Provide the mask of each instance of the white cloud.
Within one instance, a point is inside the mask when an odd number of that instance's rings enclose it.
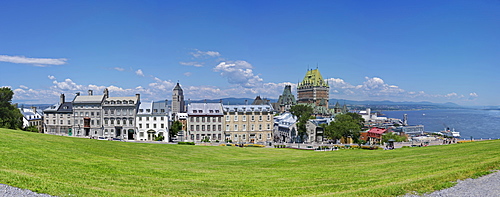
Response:
[[[28,87],[24,85],[20,85],[19,87],[23,89],[30,89]]]
[[[51,59],[53,58],[30,58],[22,56],[14,56],[0,55],[0,62],[6,62],[20,64],[31,64],[35,66],[44,67],[48,65],[61,65],[66,64],[67,59],[65,58]]]
[[[143,77],[145,76],[142,70],[140,69],[138,69],[135,73],[140,76],[144,76]]]
[[[50,75],[47,77],[51,80],[57,79],[55,77],[55,76]]]
[[[173,82],[169,81],[162,80],[156,77],[154,77],[155,83],[151,83],[150,82],[149,87],[160,90],[164,92],[165,91],[172,91],[175,85]],[[163,92],[162,94],[164,94]]]
[[[474,92],[472,93],[470,93],[469,96],[472,97],[478,97],[478,94]]]
[[[192,75],[192,73],[191,72],[187,72],[182,75],[188,76],[188,77]]]
[[[203,64],[205,63],[195,62],[179,62],[179,64],[186,66],[202,67],[203,67]]]
[[[229,83],[239,85],[246,88],[250,88],[255,87],[262,83],[263,79],[258,76],[253,74],[253,68],[251,64],[245,61],[238,60],[233,62],[232,61],[224,62],[219,63],[213,70],[216,72],[220,72],[220,75],[227,78]]]
[[[194,57],[197,58],[209,56],[207,57],[216,57],[220,56],[220,53],[215,51],[201,51],[197,49],[195,49],[195,52],[191,52],[190,54]]]
[[[126,69],[119,67],[115,67],[112,69],[119,71],[123,71]]]

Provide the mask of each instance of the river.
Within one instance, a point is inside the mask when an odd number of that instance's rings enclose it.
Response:
[[[447,127],[461,133],[461,138],[470,139],[471,137],[476,139],[483,138],[490,139],[488,138],[496,139],[500,138],[500,110],[490,110],[468,109],[438,109],[434,110],[425,110],[403,111],[382,111],[381,113],[385,114],[389,118],[396,118],[403,119],[403,114],[408,114],[408,125],[424,125],[426,132],[433,132],[441,131]]]

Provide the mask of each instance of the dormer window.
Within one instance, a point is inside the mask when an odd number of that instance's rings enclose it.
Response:
[[[199,113],[203,113],[203,110],[198,110]]]
[[[147,111],[149,114],[150,110],[151,109],[146,109],[146,113]]]
[[[219,110],[215,110],[215,113],[219,113]]]
[[[143,109],[139,109],[140,112],[143,112]]]
[[[128,104],[128,102],[127,101],[123,101],[123,104]]]
[[[134,104],[134,101],[130,100],[129,103],[130,104]]]
[[[193,110],[193,113],[197,113],[197,110]]]
[[[114,101],[109,102],[112,104],[116,104],[116,102]]]
[[[117,101],[117,104],[122,104],[122,102],[121,101]]]
[[[209,110],[209,113],[213,113],[214,111],[213,110]]]

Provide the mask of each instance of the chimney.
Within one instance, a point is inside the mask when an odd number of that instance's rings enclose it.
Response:
[[[137,102],[138,103],[140,103],[140,94],[136,94]]]
[[[32,106],[31,109],[32,109],[34,114],[36,115],[36,109],[38,109],[34,106]]]
[[[80,96],[80,92],[74,93],[76,94],[76,96]]]
[[[88,90],[88,95],[91,96],[93,95],[93,91],[92,90]]]
[[[65,96],[66,95],[62,94],[60,96],[60,104],[63,104],[65,101]]]
[[[248,105],[248,100],[245,100],[245,105]]]
[[[105,98],[109,98],[109,91],[106,87],[103,92]]]

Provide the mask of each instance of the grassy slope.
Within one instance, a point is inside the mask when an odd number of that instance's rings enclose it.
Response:
[[[0,183],[28,189],[41,193],[64,196],[70,194],[80,196],[158,196],[162,195],[181,196],[218,196],[222,195],[259,196],[357,196],[389,196],[400,195],[413,191],[426,192],[452,186],[451,181],[482,175],[492,169],[497,169],[500,165],[500,141],[491,141],[432,147],[400,149],[391,151],[346,150],[331,152],[317,152],[282,149],[190,146],[116,142],[64,137],[0,129]]]

